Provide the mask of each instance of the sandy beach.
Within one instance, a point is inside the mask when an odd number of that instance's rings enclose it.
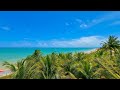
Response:
[[[12,73],[9,69],[5,69],[5,70],[2,71],[4,72],[0,72],[0,77],[8,75]]]
[[[88,53],[94,52],[98,50],[98,48],[95,49],[94,49],[87,51],[83,52],[88,54],[90,54]]]
[[[3,70],[3,72],[0,72],[0,77],[8,75],[12,73],[11,71],[3,66],[2,65],[1,61],[0,63],[0,70]],[[97,49],[93,49],[88,51],[85,51],[83,52],[88,54],[92,52],[95,52],[98,48]],[[14,63],[15,63],[15,62],[14,61]]]
[[[12,73],[10,70],[3,66],[2,65],[3,62],[0,62],[0,70],[3,70],[3,72],[0,72],[0,77],[8,75]]]

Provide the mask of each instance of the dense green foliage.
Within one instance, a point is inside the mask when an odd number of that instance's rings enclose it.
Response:
[[[95,51],[90,53],[84,53],[80,52],[76,53],[54,53],[44,56],[43,56],[39,50],[35,50],[35,51],[33,54],[33,55],[27,57],[26,59],[19,61],[15,64],[11,64],[7,62],[4,62],[3,65],[8,67],[13,73],[11,76],[11,78],[16,79],[120,79],[120,52],[119,54],[120,48],[120,42],[116,37],[112,36],[110,36],[106,42],[102,43],[102,47]],[[109,56],[111,57],[108,57]]]

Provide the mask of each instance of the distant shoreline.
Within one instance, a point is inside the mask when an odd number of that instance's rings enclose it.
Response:
[[[0,77],[11,74],[11,71],[3,66],[1,66],[2,64],[2,62],[0,62],[0,69],[4,70],[4,72],[0,72]],[[97,50],[99,48],[96,48],[91,50],[85,51],[76,51],[79,52],[83,52],[88,54]],[[12,63],[17,63],[14,61],[9,61]],[[26,57],[27,57],[27,56],[26,55]]]
[[[63,47],[60,48],[56,47],[52,48],[54,47],[50,48],[51,47],[47,48],[36,48],[38,47],[32,48],[33,47],[29,48],[30,47],[24,48],[14,48],[16,47],[12,48],[7,48],[9,47],[5,48],[0,48],[0,62],[3,61],[7,61],[5,60],[9,61],[13,61],[20,60],[27,57],[28,56],[34,53],[35,50],[37,49],[41,51],[43,55],[51,54],[52,52],[59,53],[65,53],[72,52],[70,53],[75,52],[84,52],[85,50],[85,52],[89,50],[91,50],[96,48],[98,47],[88,47],[90,48],[86,47],[87,48],[83,47],[84,48],[75,47],[69,48],[71,47],[67,48]]]
[[[88,54],[92,52],[94,52],[98,50],[98,48],[92,50],[86,51],[83,53],[88,53]]]
[[[8,69],[3,69],[2,68],[3,72],[0,72],[0,77],[1,77],[12,74],[12,72]]]
[[[78,52],[90,53],[97,50],[99,48],[92,48],[94,49],[90,48],[86,48],[91,50],[85,50],[75,51],[71,51],[65,52],[67,51],[63,52],[65,51],[58,52],[60,51],[57,52],[56,50],[56,53],[61,53],[61,52],[65,53],[69,53],[69,52],[73,53]],[[22,58],[22,57],[18,59],[17,60],[16,56],[14,60],[11,59],[7,60],[8,59],[4,60],[0,60],[0,69],[1,67],[1,63],[4,63],[2,62],[7,61],[11,63],[16,63],[16,61],[19,61],[26,58],[27,56],[32,55],[30,54],[28,55],[26,55],[26,56]],[[52,53],[47,53],[49,54],[53,53],[51,52]],[[84,49],[83,47],[82,49]],[[55,52],[54,50],[53,52]],[[46,53],[45,55],[47,55]],[[42,50],[41,51],[42,53]],[[43,53],[44,55],[44,52]]]

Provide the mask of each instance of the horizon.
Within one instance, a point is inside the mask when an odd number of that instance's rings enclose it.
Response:
[[[0,47],[1,48],[101,48],[99,47]]]
[[[120,26],[120,11],[4,11],[0,11],[0,48],[9,47],[13,48],[14,47],[27,47],[32,48],[30,47],[43,48],[88,48],[101,47],[100,43],[103,41],[106,41],[109,35],[113,35],[119,38],[120,40],[120,30],[119,32]]]

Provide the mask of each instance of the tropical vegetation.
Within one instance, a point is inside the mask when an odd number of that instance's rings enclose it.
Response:
[[[5,66],[11,70],[12,74],[9,75],[9,79],[120,79],[120,42],[117,37],[113,36],[109,36],[108,40],[104,42],[101,43],[102,45],[103,46],[99,48],[95,51],[88,53],[81,52],[73,53],[54,53],[54,52],[45,56],[43,55],[42,54],[40,50],[35,50],[35,52],[31,55],[22,60],[17,62],[16,64],[12,64],[8,62],[4,62],[3,65],[4,66]],[[1,77],[3,78],[7,77],[5,76],[6,77]]]

